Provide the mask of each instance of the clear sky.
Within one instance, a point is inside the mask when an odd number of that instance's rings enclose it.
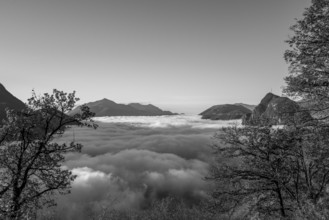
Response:
[[[285,42],[290,34],[289,27],[295,23],[294,19],[301,17],[305,7],[311,5],[311,0],[0,0],[0,82],[15,96],[24,101],[31,96],[31,90],[35,89],[37,93],[50,92],[54,88],[70,92],[75,90],[82,103],[107,98],[119,103],[139,102],[147,104],[151,103],[167,110],[189,113],[199,113],[212,105],[219,104],[242,102],[249,104],[258,104],[263,96],[269,91],[280,95],[284,82],[283,78],[288,74],[288,67],[283,58],[284,50],[289,47]]]

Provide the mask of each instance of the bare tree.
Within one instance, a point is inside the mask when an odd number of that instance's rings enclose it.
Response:
[[[269,216],[277,215],[286,216],[291,216],[294,210],[302,208],[306,201],[316,205],[329,197],[326,188],[329,183],[329,154],[327,132],[323,127],[310,127],[300,128],[291,126],[283,129],[274,129],[270,127],[262,126],[247,126],[242,128],[233,127],[224,129],[214,137],[218,142],[214,144],[215,154],[217,158],[211,169],[210,175],[208,179],[214,181],[217,185],[217,189],[213,193],[213,197],[217,199],[219,210],[226,212],[231,211],[236,208],[241,207],[243,203],[248,203],[248,207],[251,212],[258,213]]]

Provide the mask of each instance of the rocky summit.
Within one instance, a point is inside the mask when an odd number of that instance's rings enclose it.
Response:
[[[254,109],[251,114],[246,114],[243,119],[243,124],[258,124],[262,122],[265,122],[273,125],[284,124],[309,121],[312,118],[308,112],[302,109],[298,103],[286,97],[281,97],[272,93],[268,93]]]

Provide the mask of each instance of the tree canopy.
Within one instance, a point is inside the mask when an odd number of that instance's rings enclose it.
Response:
[[[293,97],[299,97],[312,104],[307,106],[314,111],[323,111],[329,108],[329,0],[312,0],[312,5],[308,8],[305,11],[302,19],[297,20],[295,24],[291,28],[293,34],[287,42],[291,48],[284,53],[285,60],[290,64],[290,74],[285,78],[287,85],[285,89],[286,94]]]

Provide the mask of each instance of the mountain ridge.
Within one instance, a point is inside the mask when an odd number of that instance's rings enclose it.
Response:
[[[221,120],[228,120],[241,119],[247,114],[252,112],[251,110],[244,106],[240,104],[224,104],[220,105],[215,105],[207,109],[198,115],[202,115],[202,119]]]
[[[151,104],[145,105],[138,103],[120,104],[106,98],[92,102],[86,103],[85,105],[89,107],[92,112],[94,112],[96,117],[109,116],[151,116],[172,115],[176,115],[176,114],[169,111],[165,111]],[[73,115],[74,114],[79,113],[79,106],[78,106],[69,113],[69,115]]]

